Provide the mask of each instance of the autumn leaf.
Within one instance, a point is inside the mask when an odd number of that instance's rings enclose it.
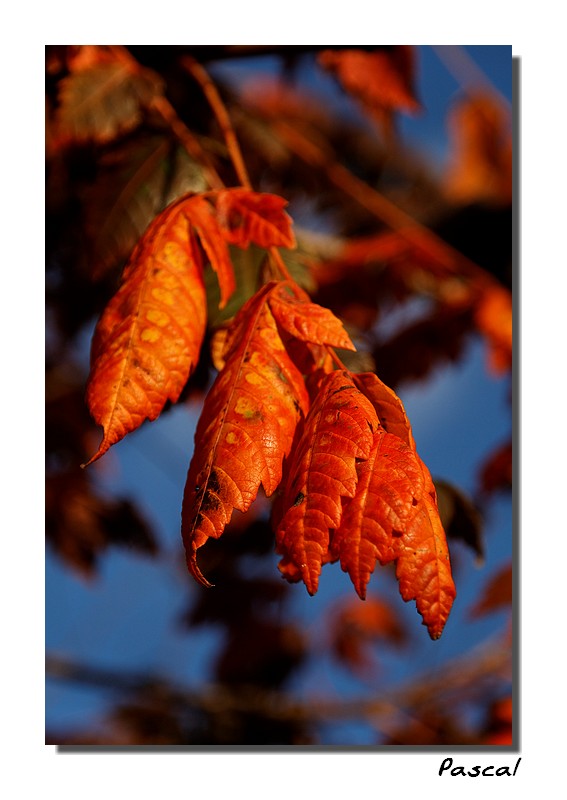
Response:
[[[62,135],[73,141],[95,141],[101,143],[109,142],[118,135],[130,131],[140,123],[143,109],[149,106],[153,97],[163,91],[161,78],[149,70],[139,68],[134,70],[123,61],[106,56],[72,72],[60,82],[59,95],[58,121]]]
[[[281,508],[283,512],[276,531],[277,552],[283,556],[280,566],[283,575],[292,580],[302,579],[311,595],[316,592],[322,564],[328,559],[330,531],[340,525],[342,512],[342,498],[355,496],[357,481],[356,460],[368,458],[378,422],[372,405],[356,387],[349,373],[340,369],[325,376],[306,419],[301,436],[289,464],[288,475]]]
[[[88,464],[99,458],[113,445],[148,419],[155,420],[168,399],[175,403],[198,360],[206,323],[206,305],[201,259],[185,213],[186,199],[182,198],[156,217],[135,249],[123,275],[121,286],[106,308],[96,328],[91,351],[91,369],[87,389],[87,402],[93,418],[104,430],[103,440]]]
[[[202,584],[209,585],[196,564],[196,552],[210,537],[219,538],[230,518],[234,508],[245,512],[255,498],[261,484],[269,497],[281,481],[283,459],[290,451],[296,426],[301,413],[307,413],[308,397],[302,376],[286,351],[268,301],[279,284],[273,283],[265,286],[243,306],[227,333],[222,357],[224,365],[206,399],[195,435],[195,450],[188,474],[184,495],[182,515],[182,532],[189,570]]]
[[[396,572],[401,596],[406,601],[415,600],[417,609],[428,629],[430,637],[435,640],[440,637],[450,612],[456,593],[451,571],[450,558],[445,535],[438,512],[433,484],[426,466],[421,461],[426,481],[424,491],[406,525],[404,534],[401,538],[397,549]]]
[[[202,245],[217,276],[221,292],[220,309],[224,308],[235,289],[234,269],[230,258],[229,243],[246,249],[251,243],[262,248],[295,246],[295,240],[291,226],[291,218],[283,211],[288,202],[275,194],[257,193],[242,187],[215,191],[194,197],[191,203],[191,220],[199,234]]]
[[[276,247],[294,248],[296,243],[291,226],[291,218],[283,211],[288,202],[283,198],[274,194],[258,193],[242,188],[219,190],[216,196],[216,205],[219,223],[222,229],[225,241],[246,248],[251,242],[263,248]]]
[[[497,98],[488,94],[475,93],[458,99],[450,110],[448,124],[452,150],[445,179],[445,190],[450,200],[464,205],[473,203],[508,204],[512,198],[512,151],[511,120],[506,108]]]
[[[333,560],[340,559],[342,569],[348,573],[359,596],[364,599],[366,595],[366,587],[377,561],[383,565],[395,560],[398,550],[398,540],[403,536],[417,500],[423,493],[424,477],[414,449],[377,425],[367,459],[358,463],[356,493],[349,502],[345,502],[341,523],[333,534],[331,549]]]
[[[290,335],[301,341],[321,345],[328,345],[353,351],[356,349],[341,322],[329,309],[311,302],[309,296],[302,289],[287,282],[282,282],[271,295],[270,306],[277,321]]]
[[[416,97],[413,86],[414,74],[414,51],[411,45],[390,46],[370,52],[360,49],[325,50],[320,53],[319,62],[323,67],[335,74],[344,89],[358,99],[369,112],[383,125],[390,125],[392,112],[399,110],[414,113],[420,109],[420,104]]]
[[[134,551],[148,555],[155,555],[158,551],[158,545],[151,529],[130,501],[123,499],[109,499],[97,493],[86,478],[84,472],[75,469],[48,476],[45,483],[46,539],[59,557],[85,577],[93,578],[96,573],[100,556],[111,546],[126,546],[130,552]]]
[[[400,399],[374,375],[368,373],[355,378],[373,404],[382,426],[375,430],[368,458],[357,463],[358,482],[355,495],[349,500],[345,500],[341,522],[331,539],[330,548],[332,561],[339,559],[343,570],[348,573],[359,596],[364,599],[368,582],[377,562],[383,565],[395,561],[400,592],[404,600],[416,600],[416,605],[432,638],[440,637],[455,595],[445,534],[439,516],[434,485],[427,469],[417,454],[410,426]]]
[[[476,326],[485,337],[488,347],[488,362],[490,370],[498,375],[510,371],[512,364],[513,346],[512,299],[510,291],[494,282],[482,295],[476,307],[474,317]]]
[[[92,347],[92,364],[87,393],[87,400],[93,419],[104,428],[104,438],[96,454],[90,459],[89,464],[144,421],[156,419],[168,399],[175,403],[198,360],[206,323],[206,296],[201,255],[197,245],[198,241],[217,276],[220,289],[220,308],[224,307],[237,286],[226,238],[227,229],[220,224],[215,203],[229,203],[225,197],[235,197],[241,213],[240,222],[243,231],[239,243],[246,246],[254,237],[272,247],[289,229],[289,219],[282,210],[285,201],[270,195],[256,195],[252,192],[237,189],[183,196],[155,218],[138,244],[124,272],[121,287],[105,310],[97,326]],[[267,204],[271,226],[266,228],[259,224],[260,210]],[[232,239],[236,238],[236,224],[233,218]]]
[[[357,384],[372,403],[376,411],[381,425],[385,431],[394,435],[415,450],[415,444],[410,423],[401,400],[396,393],[381,380],[375,373],[366,372],[357,374],[355,380]]]
[[[95,182],[87,186],[84,195],[85,225],[89,238],[89,259],[94,277],[98,279],[113,268],[123,264],[154,217],[172,202],[188,192],[204,191],[207,187],[200,167],[177,143],[164,134],[153,134],[149,136],[138,136],[135,141],[122,142],[105,151],[100,160]]]
[[[481,565],[484,559],[483,520],[479,510],[468,496],[460,489],[447,481],[436,479],[435,484],[439,512],[443,526],[449,541],[459,540],[468,546],[475,553],[477,566]]]
[[[440,304],[434,308],[430,314],[414,322],[395,334],[388,340],[378,343],[373,352],[374,361],[378,364],[381,377],[388,386],[395,387],[403,382],[424,380],[434,369],[444,364],[456,362],[461,356],[468,338],[475,328],[470,306]]]
[[[191,196],[186,205],[186,210],[191,222],[198,234],[200,242],[218,279],[221,294],[219,307],[223,308],[232,294],[236,286],[234,273],[227,244],[222,232],[213,207],[204,194]]]

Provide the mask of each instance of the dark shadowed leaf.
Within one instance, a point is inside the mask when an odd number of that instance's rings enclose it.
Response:
[[[62,136],[72,141],[82,142],[92,140],[101,143],[105,143],[134,128],[141,122],[143,109],[149,105],[153,97],[162,92],[163,86],[161,79],[155,73],[145,70],[134,72],[123,63],[118,61],[110,61],[73,72],[60,83],[58,118]]]

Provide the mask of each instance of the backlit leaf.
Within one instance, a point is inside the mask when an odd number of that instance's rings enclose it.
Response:
[[[411,447],[415,449],[415,443],[409,422],[402,402],[396,393],[384,383],[373,373],[367,372],[356,375],[356,383],[372,403],[378,416],[380,423],[386,432],[393,434]]]
[[[274,246],[291,248],[295,247],[295,239],[291,225],[291,218],[283,211],[288,202],[283,198],[273,194],[257,193],[241,187],[218,191],[216,198],[216,204],[219,220],[225,239],[230,243],[245,247],[252,243],[265,248]]]
[[[367,459],[357,464],[358,483],[355,496],[345,503],[341,523],[333,535],[331,546],[332,559],[340,559],[342,569],[348,573],[359,596],[364,599],[366,595],[366,587],[377,561],[384,565],[396,559],[399,538],[403,535],[417,500],[423,492],[424,480],[421,468],[414,450],[399,438],[380,428],[374,432],[372,446]]]
[[[402,598],[406,601],[414,600],[432,639],[438,639],[448,618],[456,592],[451,572],[450,559],[444,531],[440,519],[436,503],[434,486],[426,466],[421,462],[425,480],[424,491],[408,521],[403,535],[396,549],[396,573]]]
[[[201,582],[208,585],[196,564],[196,552],[210,537],[219,538],[235,509],[246,511],[254,500],[261,484],[269,497],[281,482],[283,458],[289,453],[300,413],[307,413],[308,396],[301,374],[290,358],[284,346],[268,302],[271,294],[278,284],[272,283],[264,287],[244,305],[235,318],[227,334],[223,353],[224,365],[206,399],[195,435],[195,450],[188,474],[184,495],[182,517],[182,533],[190,571]]]
[[[341,370],[325,375],[316,398],[305,421],[301,436],[290,461],[284,496],[281,505],[282,517],[277,526],[276,537],[277,551],[284,557],[279,568],[285,576],[293,580],[302,578],[310,594],[314,594],[317,590],[321,566],[328,558],[330,530],[340,526],[342,511],[342,498],[355,496],[357,481],[356,460],[368,458],[378,423],[373,407],[367,399],[355,386],[349,373]]]
[[[206,323],[206,305],[201,260],[185,214],[183,198],[160,214],[149,227],[133,253],[123,275],[121,286],[106,308],[96,328],[91,351],[91,371],[87,388],[87,401],[94,420],[104,428],[104,437],[98,450],[88,463],[97,459],[113,445],[148,419],[156,419],[167,400],[176,401],[198,360]]]
[[[288,333],[297,339],[314,344],[324,345],[351,350],[355,348],[341,322],[330,310],[311,302],[309,296],[298,287],[286,282],[282,282],[271,295],[270,306],[277,321]]]
[[[224,307],[236,287],[234,273],[226,240],[224,239],[216,216],[213,207],[203,195],[194,195],[189,200],[186,207],[192,224],[198,233],[201,244],[218,279],[221,295],[220,308]]]

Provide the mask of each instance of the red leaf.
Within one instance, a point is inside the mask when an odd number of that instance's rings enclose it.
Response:
[[[396,560],[396,572],[402,597],[406,601],[414,599],[432,638],[437,639],[441,634],[455,595],[445,534],[438,512],[434,487],[429,472],[417,454],[411,428],[400,399],[371,372],[355,376],[356,381],[372,401],[379,420],[385,426],[376,430],[368,459],[357,464],[358,484],[354,498],[345,501],[341,524],[333,535],[330,548],[332,560],[340,559],[342,569],[349,574],[359,596],[364,599],[368,582],[377,561],[383,565]]]
[[[341,524],[334,533],[331,545],[332,560],[340,559],[342,569],[348,573],[359,596],[364,599],[366,595],[366,587],[377,560],[383,565],[395,560],[399,547],[399,539],[404,533],[417,501],[423,492],[424,484],[423,473],[415,451],[397,437],[380,428],[374,434],[372,446],[368,458],[357,465],[358,483],[355,497],[345,503]]]
[[[337,371],[324,376],[317,396],[306,419],[301,436],[292,456],[282,504],[283,515],[276,532],[277,551],[284,556],[280,565],[281,572],[291,580],[302,578],[310,594],[314,594],[317,590],[321,566],[328,558],[330,530],[339,526],[342,512],[342,497],[354,497],[357,482],[356,459],[368,459],[378,421],[370,403],[355,386],[349,373],[345,371]]]
[[[283,459],[289,453],[300,412],[307,413],[308,396],[301,374],[290,358],[281,339],[268,301],[277,284],[273,283],[264,287],[241,308],[228,332],[223,355],[225,364],[206,399],[195,435],[195,451],[189,470],[184,496],[182,516],[182,531],[189,569],[198,580],[208,586],[196,563],[196,551],[210,537],[219,538],[235,509],[246,511],[255,498],[261,483],[269,497],[281,481]]]
[[[203,195],[193,195],[186,201],[186,211],[191,222],[198,234],[201,244],[218,279],[221,293],[219,307],[224,308],[236,286],[233,267],[231,262],[227,244],[224,238],[225,231],[221,229],[212,206]]]
[[[270,307],[278,323],[292,336],[301,341],[351,350],[356,350],[341,322],[330,310],[311,302],[309,296],[298,287],[283,281],[272,294],[270,300]]]
[[[154,219],[135,249],[124,273],[120,289],[107,306],[97,326],[92,346],[92,365],[87,392],[87,401],[93,417],[104,428],[104,437],[98,451],[88,463],[100,457],[113,444],[138,427],[146,419],[156,419],[168,399],[175,403],[198,360],[206,322],[206,299],[201,260],[196,243],[197,236],[218,278],[221,294],[220,308],[224,307],[236,287],[234,273],[225,236],[244,247],[252,240],[257,244],[279,242],[289,234],[289,218],[280,210],[286,201],[271,195],[257,195],[246,190],[227,190],[216,193],[187,195],[172,204]],[[237,238],[226,227],[226,209],[241,208],[245,224]],[[219,202],[225,216],[225,227],[220,227],[214,202]],[[262,207],[266,216],[261,218]]]
[[[294,235],[291,227],[292,223],[291,219],[283,210],[288,203],[285,199],[274,194],[258,193],[242,188],[232,188],[215,193],[219,223],[222,228],[224,237],[227,242],[246,248],[251,242],[263,248],[276,247],[294,248],[296,244]]]
[[[171,205],[153,221],[135,249],[123,274],[121,286],[106,308],[96,328],[91,350],[91,369],[87,389],[87,402],[94,420],[104,428],[104,436],[99,448],[88,464],[99,458],[113,445],[148,419],[155,420],[168,399],[175,403],[198,360],[206,323],[206,305],[201,263],[185,213],[185,199]]]
[[[376,374],[369,372],[356,374],[356,382],[374,406],[381,425],[387,432],[396,436],[415,450],[415,443],[408,418],[402,402],[396,393],[379,379]]]
[[[413,88],[414,76],[414,51],[411,45],[390,46],[370,52],[360,49],[324,50],[319,57],[319,63],[335,74],[345,90],[355,96],[381,124],[389,125],[392,112],[400,110],[413,113],[421,109]]]
[[[439,639],[449,614],[456,592],[451,573],[450,559],[444,531],[440,520],[435,497],[435,491],[428,469],[421,463],[425,479],[425,489],[409,519],[396,551],[396,573],[402,598],[406,601],[414,600],[432,639]]]

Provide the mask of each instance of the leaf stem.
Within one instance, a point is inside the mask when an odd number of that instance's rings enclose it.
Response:
[[[189,56],[184,56],[181,61],[184,67],[200,85],[215,115],[226,143],[229,154],[240,184],[245,188],[252,189],[252,185],[243,159],[239,144],[232,125],[229,114],[217,88],[206,71],[196,60]]]
[[[269,248],[269,253],[272,260],[275,265],[285,280],[290,282],[295,285],[297,285],[296,282],[289,272],[277,247],[274,246]]]
[[[349,372],[349,374],[354,374],[346,366],[341,360],[334,350],[331,346],[327,346],[327,350],[332,360],[339,369]]]
[[[210,159],[195,136],[187,127],[178,116],[170,102],[163,95],[157,95],[152,98],[151,105],[162,117],[189,155],[197,161],[203,171],[206,180],[211,189],[220,189],[224,188],[224,183],[211,163]]]

